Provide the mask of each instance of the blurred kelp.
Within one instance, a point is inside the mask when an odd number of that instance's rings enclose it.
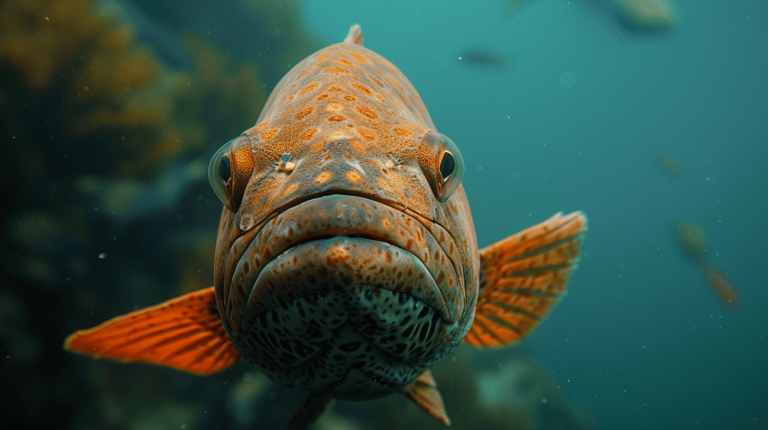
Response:
[[[221,42],[195,28],[165,31],[169,45],[181,47],[189,61],[181,66],[144,42],[147,28],[128,19],[123,7],[137,9],[137,4],[90,0],[6,0],[0,3],[0,145],[4,152],[0,160],[5,185],[0,213],[0,230],[4,257],[0,274],[0,340],[3,350],[4,412],[0,424],[4,428],[193,428],[226,426],[229,418],[222,400],[227,373],[206,379],[140,366],[123,366],[64,355],[61,348],[67,333],[137,307],[211,285],[213,247],[221,206],[205,181],[207,161],[216,148],[254,123],[270,89],[263,76],[282,76],[290,58],[306,56],[320,43],[301,28],[297,8],[264,1],[242,5],[258,12],[259,16],[217,8],[220,28],[235,20],[255,33],[275,34],[274,22],[290,30],[268,49],[271,56],[287,63],[274,65],[264,56],[252,55],[247,61],[221,49]],[[184,8],[200,20],[211,19],[205,8]],[[207,413],[198,405],[205,400]]]
[[[158,50],[166,50],[170,44],[165,39],[165,33],[186,34],[190,31],[205,34],[206,39],[220,46],[232,47],[227,52],[237,61],[255,61],[260,67],[260,74],[269,88],[273,87],[292,66],[309,54],[328,45],[307,30],[301,20],[301,4],[299,0],[283,0],[279,1],[259,0],[230,1],[225,4],[218,0],[196,0],[193,5],[181,5],[174,1],[132,0],[133,8],[125,7],[127,15],[141,22],[162,23],[162,29],[155,28],[148,34],[144,34],[141,39]],[[186,55],[175,55],[180,58]]]

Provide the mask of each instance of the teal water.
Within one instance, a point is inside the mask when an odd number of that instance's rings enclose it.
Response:
[[[309,28],[331,41],[342,40],[350,24],[361,23],[366,45],[394,62],[413,81],[439,130],[459,144],[468,166],[464,181],[472,208],[480,245],[485,246],[561,211],[584,210],[590,222],[581,265],[572,278],[570,293],[544,324],[520,346],[544,364],[572,402],[594,418],[597,429],[689,428],[694,429],[768,429],[768,317],[764,270],[768,232],[764,218],[768,205],[768,2],[675,1],[681,21],[669,32],[637,33],[620,26],[606,10],[579,1],[530,1],[509,14],[503,14],[501,2],[389,1],[386,5],[344,1],[306,2],[303,14]],[[733,313],[721,306],[707,288],[697,267],[684,256],[673,230],[678,222],[698,223],[708,234],[707,258],[726,272],[741,290],[742,309]],[[507,68],[473,66],[457,60],[463,53],[479,47],[513,59]],[[672,176],[659,161],[667,153],[680,162],[681,174]]]
[[[464,180],[481,248],[561,212],[585,211],[590,227],[567,295],[542,326],[517,346],[491,351],[462,346],[433,371],[455,429],[575,430],[652,429],[768,429],[768,293],[765,280],[768,159],[768,3],[763,0],[674,0],[680,21],[670,30],[640,32],[617,19],[607,0],[528,0],[506,13],[503,1],[389,1],[245,0],[236,2],[151,0],[0,0],[0,168],[6,185],[0,210],[0,360],[0,428],[145,429],[282,429],[307,394],[280,386],[243,361],[213,376],[201,377],[162,367],[97,360],[62,350],[63,341],[70,333],[213,284],[213,245],[222,208],[206,177],[206,165],[219,147],[253,125],[270,90],[293,65],[316,50],[343,39],[352,23],[362,25],[366,46],[388,58],[414,83],[438,128],[460,146],[467,168]],[[339,402],[313,430],[416,428],[421,430],[445,428],[399,395],[368,402]],[[741,293],[740,309],[724,308],[676,237],[678,223],[698,224],[708,237],[704,258],[728,274]]]

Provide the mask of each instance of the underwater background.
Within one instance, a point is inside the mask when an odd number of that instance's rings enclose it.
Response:
[[[433,371],[455,429],[768,429],[768,286],[765,279],[768,197],[768,1],[661,0],[391,1],[385,2],[244,0],[239,2],[120,0],[4,0],[0,2],[0,167],[3,177],[0,325],[2,428],[143,429],[280,429],[305,396],[275,384],[243,363],[212,377],[198,377],[167,369],[90,359],[61,350],[68,333],[212,284],[213,248],[221,206],[206,180],[207,161],[220,146],[254,124],[270,90],[294,64],[318,49],[343,40],[351,24],[361,24],[366,46],[392,61],[413,82],[438,128],[460,146],[467,168],[464,180],[481,248],[562,211],[584,210],[590,225],[567,295],[541,327],[517,346],[486,352],[463,346]],[[316,429],[443,428],[404,398],[394,397],[363,403],[340,403],[317,423]],[[726,286],[708,281],[713,266],[727,275]],[[724,301],[730,291],[738,303]]]

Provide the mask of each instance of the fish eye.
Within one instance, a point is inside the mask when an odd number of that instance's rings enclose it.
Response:
[[[449,137],[437,132],[430,132],[425,135],[420,144],[417,157],[420,165],[437,199],[441,202],[447,201],[460,184],[464,173],[464,165],[462,156],[456,144]]]
[[[219,161],[218,172],[219,179],[225,183],[225,184],[229,181],[231,174],[229,157],[228,154],[224,154]]]
[[[440,173],[443,178],[443,183],[447,182],[450,178],[450,176],[454,173],[455,167],[455,161],[453,155],[447,151],[443,153],[443,154],[439,169]]]
[[[246,186],[254,167],[253,157],[248,138],[244,136],[240,136],[223,145],[214,155],[211,160],[208,171],[209,180],[214,191],[218,198],[230,211],[236,212],[240,203]]]

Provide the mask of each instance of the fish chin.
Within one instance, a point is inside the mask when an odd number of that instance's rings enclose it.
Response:
[[[304,295],[280,304],[258,315],[247,331],[233,340],[241,355],[278,383],[303,389],[330,394],[337,398],[355,400],[385,395],[409,383],[430,366],[440,361],[453,351],[463,333],[458,322],[446,323],[439,312],[424,299],[423,291],[437,291],[433,280],[422,263],[413,255],[384,242],[361,238],[337,237],[309,242],[290,249],[267,265],[261,273],[254,288],[272,291],[301,290]]]
[[[273,379],[282,384],[353,400],[386,394],[409,383],[430,366],[440,361],[454,349],[468,327],[466,318],[462,318],[464,295],[452,261],[438,242],[420,222],[388,205],[357,196],[331,195],[308,200],[284,211],[266,223],[240,251],[229,285],[224,287],[225,326],[239,353]]]

